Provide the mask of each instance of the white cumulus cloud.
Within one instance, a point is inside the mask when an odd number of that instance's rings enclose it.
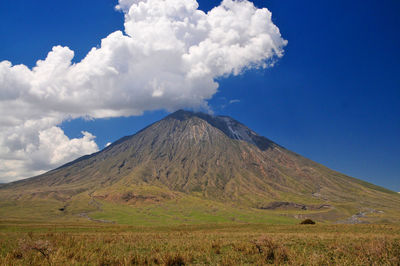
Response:
[[[95,152],[98,148],[90,132],[82,132],[83,137],[75,139],[69,139],[58,125],[67,119],[82,117],[98,118],[139,115],[148,110],[164,109],[170,111],[184,107],[207,108],[207,101],[217,92],[218,84],[216,78],[238,74],[250,68],[265,68],[273,65],[274,61],[283,55],[283,48],[287,42],[282,38],[278,28],[271,20],[271,12],[265,8],[257,8],[247,0],[225,0],[218,6],[206,13],[198,9],[197,0],[120,0],[116,8],[124,13],[124,31],[116,31],[101,40],[101,45],[91,50],[80,63],[71,63],[75,53],[67,47],[54,46],[45,59],[37,61],[36,66],[31,69],[23,65],[14,65],[7,61],[0,62],[0,145],[0,181],[10,181],[34,175],[58,166],[84,154]]]

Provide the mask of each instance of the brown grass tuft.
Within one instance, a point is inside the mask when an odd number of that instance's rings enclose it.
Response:
[[[36,251],[38,252],[45,258],[49,265],[51,265],[50,256],[55,250],[54,246],[50,241],[46,240],[38,239],[40,240],[33,240],[33,235],[30,231],[30,233],[28,233],[29,239],[20,239],[19,242],[19,249],[21,254],[20,258],[22,258],[22,253],[28,253],[32,251]]]
[[[186,265],[185,259],[179,254],[175,254],[173,255],[167,255],[165,259],[165,265],[168,266],[181,266]]]
[[[275,263],[281,264],[282,263],[286,263],[289,259],[288,252],[286,248],[282,245],[273,240],[267,236],[263,236],[253,242],[257,249],[260,255],[265,256],[265,262],[268,263],[274,264]]]

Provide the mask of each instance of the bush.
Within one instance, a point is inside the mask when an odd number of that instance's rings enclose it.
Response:
[[[306,219],[304,220],[299,224],[306,224],[310,225],[311,223],[311,225],[316,224],[316,222],[310,219]]]

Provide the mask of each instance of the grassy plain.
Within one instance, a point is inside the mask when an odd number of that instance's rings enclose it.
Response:
[[[249,264],[264,265],[268,264],[311,265],[400,265],[400,225],[280,225],[227,223],[223,224],[150,226],[109,225],[95,222],[43,223],[32,224],[15,221],[1,221],[0,226],[0,265],[198,265],[244,265]]]
[[[384,212],[368,212],[365,217],[357,218],[359,222],[371,222],[376,224],[365,224],[351,225],[331,223],[365,210],[346,203],[339,204],[325,210],[264,210],[243,206],[234,202],[226,203],[211,200],[195,195],[174,193],[167,197],[153,189],[149,191],[135,191],[135,195],[141,195],[137,201],[124,203],[118,198],[102,198],[102,191],[92,194],[83,193],[72,197],[69,201],[62,201],[50,196],[21,197],[16,199],[3,194],[3,200],[0,200],[0,265],[266,265],[270,264],[283,265],[400,265],[400,233],[399,212],[395,209],[386,208]],[[300,221],[307,217],[316,220],[318,225],[299,225]]]

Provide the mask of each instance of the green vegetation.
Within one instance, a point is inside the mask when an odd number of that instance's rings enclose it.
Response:
[[[188,196],[163,203],[158,204],[144,205],[135,207],[102,201],[101,210],[95,212],[89,216],[95,219],[114,221],[119,224],[136,225],[165,225],[188,224],[242,223],[257,223],[280,224],[292,224],[297,223],[295,219],[291,217],[283,216],[277,213],[254,209],[250,209],[235,207],[220,203],[206,200],[195,197]]]
[[[82,196],[67,203],[52,201],[0,201],[0,221],[39,222],[53,222],[58,223],[73,222],[84,223],[92,220],[125,225],[158,226],[164,226],[184,224],[227,224],[239,223],[296,224],[298,221],[290,215],[284,214],[280,212],[246,208],[203,199],[195,196],[184,195],[167,201],[155,203],[138,203],[134,206],[100,199],[96,199]]]
[[[155,187],[142,186],[135,188],[131,187],[108,189],[108,192],[116,198],[105,198],[101,196],[103,191],[99,190],[95,193],[82,193],[72,197],[67,201],[61,201],[53,199],[38,199],[0,200],[0,221],[39,222],[53,222],[57,223],[99,221],[105,223],[113,223],[123,225],[158,226],[165,226],[185,224],[242,224],[246,223],[261,224],[298,224],[303,220],[309,218],[320,223],[327,224],[337,221],[341,223],[397,223],[400,219],[400,215],[396,208],[392,209],[381,206],[380,211],[370,208],[358,209],[351,203],[336,204],[327,202],[328,207],[322,208],[311,204],[306,206],[315,206],[319,208],[310,208],[305,210],[291,203],[287,203],[289,207],[282,207],[275,209],[264,209],[247,207],[234,202],[224,202],[207,199],[194,193],[190,194],[174,192],[167,196],[166,190]],[[131,196],[136,199],[128,200]]]
[[[188,225],[172,226],[149,226],[145,227],[97,224],[93,223],[80,224],[70,223],[48,224],[24,224],[0,222],[0,265],[169,265],[190,265],[199,264],[222,265],[237,265],[250,264],[263,265],[272,264],[307,265],[400,265],[400,226],[386,225],[301,225],[229,224]]]

